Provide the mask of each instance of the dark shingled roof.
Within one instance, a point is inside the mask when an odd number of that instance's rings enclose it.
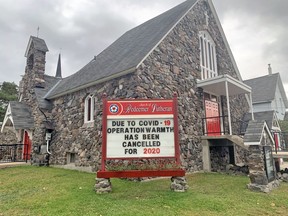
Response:
[[[246,132],[244,136],[244,144],[253,142],[254,143],[258,143],[260,144],[261,139],[263,131],[264,125],[265,125],[265,121],[261,121],[255,120],[254,121],[250,121],[247,128]]]
[[[275,74],[268,75],[248,80],[246,80],[243,82],[252,88],[252,99],[253,103],[269,102],[275,99],[276,88],[278,84],[286,109],[287,107],[288,109],[288,103],[284,88],[279,73],[275,73]]]
[[[11,101],[10,103],[11,111],[14,127],[16,130],[21,129],[30,129],[34,127],[34,120],[32,115],[31,110],[29,106],[23,103],[15,101]]]
[[[175,7],[127,32],[102,52],[93,60],[76,73],[62,80],[52,92],[50,92],[47,98],[53,98],[66,92],[70,92],[91,85],[100,80],[104,80],[112,76],[119,76],[119,74],[124,74],[129,71],[134,71],[139,63],[144,59],[181,19],[192,7],[198,0],[188,0]]]
[[[44,86],[46,87],[42,88],[37,88],[37,87],[33,90],[35,90],[36,97],[39,107],[39,108],[46,109],[52,109],[52,103],[48,100],[44,98],[44,97],[53,86],[55,86],[60,79],[59,78],[51,77],[53,76],[44,75],[45,84]]]
[[[49,51],[47,46],[44,40],[40,38],[32,36],[31,35],[27,46],[27,48],[25,53],[25,57],[27,57],[28,52],[31,45],[33,43],[34,48],[37,50],[39,50],[45,52]]]
[[[274,117],[275,117],[275,111],[271,110],[273,111],[269,111],[255,112],[254,115],[254,119],[260,121],[265,121],[270,130],[272,129]],[[248,123],[252,118],[252,117],[251,113],[246,113],[243,118],[243,121]],[[242,132],[242,129],[241,130]]]

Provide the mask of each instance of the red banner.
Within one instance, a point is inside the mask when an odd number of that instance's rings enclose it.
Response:
[[[107,116],[111,115],[115,116],[116,115],[156,115],[173,114],[173,100],[150,100],[152,101],[142,100],[133,100],[129,101],[107,101]]]

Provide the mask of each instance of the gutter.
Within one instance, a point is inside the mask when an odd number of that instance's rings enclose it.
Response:
[[[68,90],[65,91],[51,96],[48,95],[52,92],[52,89],[43,97],[46,99],[54,99],[64,95],[78,91],[88,87],[94,86],[94,85],[102,83],[122,76],[125,75],[135,72],[135,70],[138,68],[134,66],[132,68],[125,70],[116,74],[114,74],[110,76],[94,81],[83,85],[81,85],[75,88]],[[53,88],[54,90],[56,86],[57,85],[59,84],[59,81]]]

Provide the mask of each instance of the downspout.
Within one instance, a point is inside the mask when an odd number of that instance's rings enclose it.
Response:
[[[48,140],[46,136],[46,151],[50,156],[51,154],[51,152],[49,150],[49,142],[50,144],[49,140],[49,138]],[[44,112],[39,108],[39,109],[44,116],[46,120],[47,122],[48,120],[48,119]]]
[[[47,152],[50,156],[51,154],[51,152],[49,152],[49,140],[47,140]]]

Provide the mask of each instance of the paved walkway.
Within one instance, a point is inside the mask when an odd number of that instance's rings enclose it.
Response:
[[[26,162],[28,163],[24,162],[13,162],[11,163],[0,163],[0,169],[3,168],[11,167],[23,165],[30,165],[30,163]]]

